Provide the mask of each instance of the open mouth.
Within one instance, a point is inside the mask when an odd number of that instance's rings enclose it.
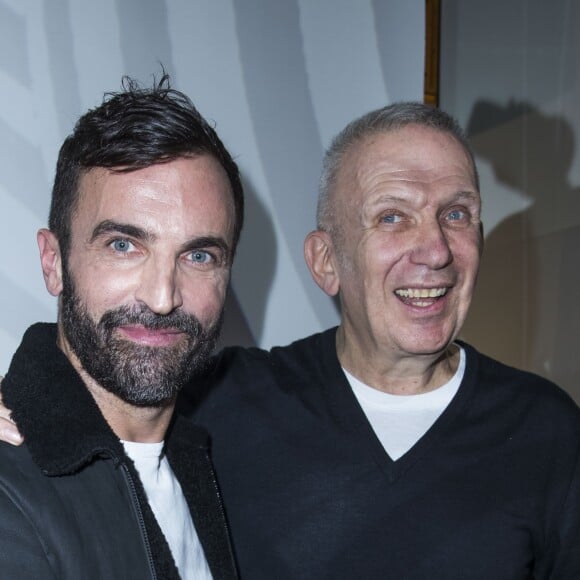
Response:
[[[438,288],[402,288],[395,290],[395,294],[403,303],[417,307],[426,307],[430,306],[447,294],[449,289],[446,287],[440,287]]]

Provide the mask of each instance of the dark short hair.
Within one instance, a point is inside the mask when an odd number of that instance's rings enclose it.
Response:
[[[337,175],[345,155],[351,148],[369,136],[390,132],[412,124],[424,126],[450,134],[464,149],[471,163],[476,187],[479,191],[479,178],[472,150],[463,130],[452,116],[437,108],[418,102],[398,102],[367,113],[351,122],[339,133],[335,136],[325,154],[323,162],[323,167],[319,185],[319,191],[317,211],[317,228],[331,230],[333,222],[333,206],[330,193],[335,184]]]
[[[106,93],[102,103],[79,118],[72,133],[66,138],[59,152],[49,217],[49,227],[59,240],[64,257],[68,254],[72,217],[78,204],[80,175],[94,168],[105,168],[120,172],[128,172],[181,158],[202,155],[211,155],[219,162],[227,174],[232,188],[235,216],[232,257],[238,242],[243,222],[244,203],[243,192],[238,167],[214,130],[201,115],[187,96],[181,92],[171,88],[168,75],[164,74],[158,82],[154,81],[152,88],[142,88],[134,79],[123,77],[121,92]]]

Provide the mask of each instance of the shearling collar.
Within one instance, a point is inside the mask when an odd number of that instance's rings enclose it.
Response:
[[[106,422],[92,396],[77,373],[56,343],[57,333],[56,324],[38,323],[27,330],[2,383],[2,394],[4,402],[12,411],[12,416],[24,437],[33,459],[45,474],[51,476],[70,474],[80,469],[100,454],[108,455],[117,463],[126,457],[122,444]],[[180,421],[180,429],[172,428],[175,443],[182,443],[189,448],[205,446],[200,431]],[[184,429],[188,432],[186,438],[178,434]]]

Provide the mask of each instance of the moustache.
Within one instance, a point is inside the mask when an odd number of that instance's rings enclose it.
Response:
[[[203,328],[200,322],[195,315],[176,310],[166,315],[160,315],[153,312],[145,305],[135,307],[130,307],[126,306],[105,312],[99,321],[99,325],[105,330],[109,332],[120,326],[131,325],[139,325],[150,330],[173,329],[180,331],[196,338],[203,334]]]

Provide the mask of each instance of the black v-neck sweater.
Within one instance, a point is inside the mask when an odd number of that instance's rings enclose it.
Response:
[[[213,458],[228,514],[242,578],[246,580],[381,580],[469,580],[580,579],[580,410],[563,391],[542,378],[503,365],[484,356],[466,344],[466,372],[458,393],[430,430],[400,459],[392,462],[375,435],[341,370],[335,347],[335,328],[273,351],[226,349],[211,376],[209,392],[190,398],[189,412],[211,432]]]

